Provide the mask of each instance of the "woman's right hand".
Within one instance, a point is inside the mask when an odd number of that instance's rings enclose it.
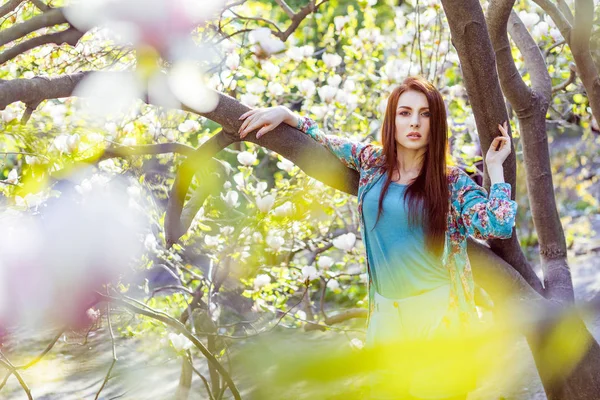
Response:
[[[241,115],[239,119],[244,121],[239,130],[240,138],[243,139],[248,133],[260,128],[256,135],[257,139],[266,133],[276,128],[280,124],[284,122],[291,126],[295,127],[296,125],[297,119],[289,109],[283,106],[276,106],[274,107],[253,109]]]

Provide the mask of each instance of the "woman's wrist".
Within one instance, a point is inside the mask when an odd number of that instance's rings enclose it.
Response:
[[[500,183],[505,183],[503,169],[502,165],[492,164],[493,165],[488,164],[488,173],[490,177],[491,184]]]
[[[292,127],[296,128],[298,124],[298,118],[292,111],[287,108],[283,106],[280,106],[281,108],[286,114],[284,119],[283,122],[291,126]]]

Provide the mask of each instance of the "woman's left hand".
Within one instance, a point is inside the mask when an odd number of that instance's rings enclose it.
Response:
[[[493,140],[487,153],[485,161],[488,166],[493,165],[502,165],[511,152],[511,139],[508,133],[508,126],[506,120],[503,125],[499,125],[499,129],[502,135],[503,136],[498,136]]]

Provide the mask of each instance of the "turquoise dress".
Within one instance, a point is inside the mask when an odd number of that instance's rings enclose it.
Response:
[[[364,203],[365,233],[368,238],[368,243],[366,251],[372,270],[374,284],[377,292],[381,295],[388,298],[405,298],[421,294],[451,283],[449,271],[435,255],[426,250],[424,232],[422,226],[413,227],[409,226],[408,213],[408,207],[404,203],[404,195],[408,185],[391,182],[383,202],[383,211],[376,226],[379,198],[387,176],[385,172],[372,188],[365,194]]]
[[[384,173],[364,197],[365,234],[367,238],[366,252],[373,276],[375,309],[367,329],[367,347],[372,348],[383,348],[383,354],[377,358],[377,364],[370,374],[370,385],[369,399],[375,400],[408,399],[437,399],[455,397],[463,398],[476,386],[474,381],[467,383],[444,379],[448,374],[444,367],[438,365],[436,357],[427,346],[418,348],[420,340],[431,339],[439,330],[443,317],[447,313],[450,301],[451,280],[450,273],[440,259],[426,249],[424,232],[422,226],[409,226],[408,208],[404,201],[404,195],[408,185],[391,182],[383,202],[383,211],[376,226],[379,198],[388,173]],[[403,343],[409,343],[418,358],[414,359],[403,349],[381,346]]]

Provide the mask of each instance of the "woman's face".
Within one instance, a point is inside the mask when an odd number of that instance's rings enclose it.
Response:
[[[430,115],[427,97],[421,92],[413,90],[407,90],[399,97],[396,111],[395,124],[396,131],[395,138],[397,145],[404,149],[416,150],[425,149],[429,143],[430,125]]]

